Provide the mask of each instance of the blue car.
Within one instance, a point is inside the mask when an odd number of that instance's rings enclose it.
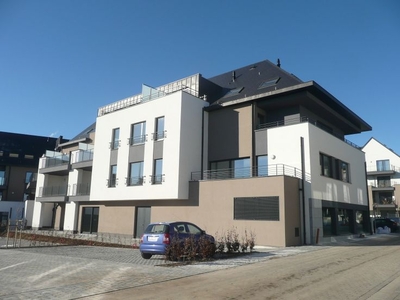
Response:
[[[168,246],[171,242],[173,238],[177,238],[178,240],[183,242],[187,238],[194,238],[194,241],[199,241],[200,238],[206,238],[210,243],[215,244],[214,237],[205,233],[205,231],[192,223],[180,221],[168,222],[152,223],[148,225],[140,241],[140,245],[139,249],[143,258],[146,259],[150,259],[154,255],[165,255]]]

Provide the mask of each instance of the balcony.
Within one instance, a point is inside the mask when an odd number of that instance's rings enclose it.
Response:
[[[80,201],[89,201],[90,194],[90,190],[91,186],[90,183],[81,183],[79,184],[74,184],[73,183],[72,188],[69,193],[70,199],[75,202]]]
[[[239,179],[259,177],[280,176],[288,176],[297,178],[302,179],[302,172],[300,169],[282,164],[277,164],[275,165],[271,165],[259,167],[233,168],[227,169],[209,170],[201,172],[192,172],[191,177],[191,181],[197,181],[204,180],[202,181],[215,180]],[[310,174],[305,174],[305,180],[309,182],[312,180]]]
[[[282,120],[274,122],[259,124],[256,129],[266,129],[284,126],[292,125],[302,123],[309,123],[328,133],[344,142],[353,147],[359,150],[362,148],[341,136],[338,135],[334,133],[328,128],[319,122],[308,117],[303,116],[303,117],[291,119],[289,120]]]
[[[376,208],[396,208],[397,206],[395,201],[389,198],[382,198],[382,199],[375,201],[374,200],[373,207]]]
[[[400,172],[400,168],[393,165],[389,166],[385,168],[377,168],[377,166],[375,165],[368,165],[367,168],[367,175],[371,176],[375,176],[380,175],[380,176],[385,175],[389,175],[387,176],[393,175],[398,172]]]
[[[91,150],[78,150],[71,153],[71,165],[72,169],[81,169],[90,171],[92,170],[93,162],[93,157],[94,153],[93,149],[89,149]]]
[[[50,157],[42,158],[40,161],[39,172],[42,174],[50,174],[54,175],[63,176],[68,175],[69,169],[69,156],[65,155],[58,157]]]
[[[39,191],[37,199],[37,201],[42,202],[50,202],[54,203],[59,202],[66,202],[68,199],[67,193],[68,189],[68,185],[63,185],[61,186],[51,186],[39,187]]]

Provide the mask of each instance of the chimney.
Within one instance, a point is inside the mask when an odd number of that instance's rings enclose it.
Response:
[[[280,69],[281,65],[280,60],[278,57],[277,61],[277,65]]]
[[[232,82],[235,82],[236,76],[235,71],[233,71],[232,74]]]

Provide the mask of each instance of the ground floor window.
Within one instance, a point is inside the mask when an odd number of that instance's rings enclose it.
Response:
[[[0,232],[5,231],[7,229],[8,219],[8,212],[0,212]]]
[[[82,210],[82,215],[81,232],[84,233],[96,233],[98,230],[99,211],[99,207],[84,207]]]
[[[356,205],[352,204],[332,202],[322,200],[322,216],[323,236],[326,237],[338,235],[344,235],[353,234],[366,233],[370,232],[369,217],[369,211],[367,206]]]

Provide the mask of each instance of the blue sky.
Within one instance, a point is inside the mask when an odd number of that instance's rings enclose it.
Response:
[[[0,0],[0,90],[1,112],[0,131],[69,138],[73,137],[95,121],[99,107],[141,92],[141,83],[156,87],[200,72],[206,78],[266,59],[274,62],[280,58],[282,68],[305,81],[314,80],[373,127],[373,131],[346,137],[361,147],[373,136],[400,155],[400,0],[375,1],[371,0],[249,1],[179,1],[71,0],[67,1],[37,0]]]

